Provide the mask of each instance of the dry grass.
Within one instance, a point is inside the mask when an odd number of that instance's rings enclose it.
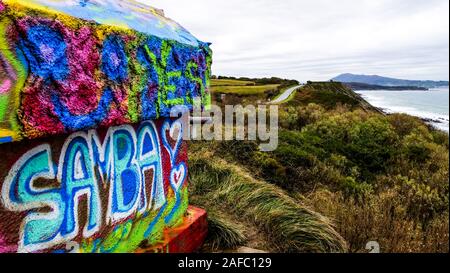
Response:
[[[229,249],[234,249],[245,244],[248,240],[244,232],[245,228],[241,225],[237,224],[226,217],[220,216],[216,213],[212,213],[211,211],[208,211],[208,236],[206,240],[205,244],[203,248],[209,252],[216,252],[220,250]]]
[[[356,200],[351,198],[345,198],[341,193],[333,193],[327,190],[319,190],[303,199],[307,202],[319,212],[334,219],[337,226],[337,230],[349,243],[349,252],[366,252],[365,247],[369,241],[375,241],[380,244],[382,252],[391,253],[449,253],[449,216],[447,211],[441,218],[436,218],[430,222],[427,226],[423,226],[413,219],[410,218],[405,210],[397,192],[390,190],[375,196],[371,196],[360,200]]]
[[[242,219],[252,223],[265,233],[273,246],[280,252],[345,252],[347,248],[346,243],[342,237],[336,232],[328,219],[309,209],[285,194],[282,190],[275,186],[255,179],[242,169],[218,158],[213,158],[209,153],[190,154],[190,179],[192,186],[193,202],[205,207],[212,207],[224,209],[235,215],[240,215]]]

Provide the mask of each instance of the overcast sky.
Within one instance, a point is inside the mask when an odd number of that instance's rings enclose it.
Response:
[[[166,15],[181,24],[200,40],[213,43],[213,74],[221,75],[260,77],[265,76],[277,76],[302,80],[327,80],[341,73],[375,74],[408,79],[449,80],[449,0],[270,0],[139,0],[158,8],[164,9]]]

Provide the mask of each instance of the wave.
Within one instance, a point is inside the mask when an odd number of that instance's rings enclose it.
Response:
[[[397,97],[394,99],[389,98],[389,96],[385,94],[377,94],[377,91],[360,91],[359,94],[372,105],[381,109],[385,112],[389,114],[396,113],[403,113],[418,117],[425,120],[427,123],[440,130],[442,130],[448,133],[449,131],[449,124],[448,103],[446,107],[447,113],[440,113],[431,111],[433,110],[435,105],[426,105],[422,104],[420,105],[422,109],[418,109],[418,107],[407,105],[412,100],[415,98],[407,95],[409,94],[404,94],[405,97],[403,101]],[[419,105],[419,98],[411,104]],[[426,108],[430,110],[424,110],[423,108]],[[397,96],[399,94],[394,94]]]

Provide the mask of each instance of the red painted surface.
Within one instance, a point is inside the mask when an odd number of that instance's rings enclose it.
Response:
[[[189,206],[187,213],[182,224],[176,228],[168,229],[164,232],[164,237],[163,242],[148,248],[140,248],[136,253],[191,253],[197,251],[203,244],[207,235],[208,226],[207,219],[207,214],[205,210],[193,206]]]

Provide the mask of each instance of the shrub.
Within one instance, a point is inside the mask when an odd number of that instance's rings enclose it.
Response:
[[[315,145],[323,148],[330,157],[333,154],[339,154],[345,156],[352,165],[358,167],[364,180],[372,181],[376,174],[384,171],[396,152],[396,147],[398,138],[389,123],[380,116],[370,116],[360,115],[357,110],[356,112],[330,117],[308,126],[301,132],[319,141]]]
[[[448,234],[449,222],[448,211],[437,218],[433,219],[427,227],[423,227],[409,217],[402,203],[401,194],[394,190],[390,190],[374,195],[367,195],[362,202],[353,198],[345,198],[343,194],[338,192],[332,192],[325,189],[320,189],[302,199],[320,213],[334,220],[337,230],[346,240],[348,244],[350,252],[368,252],[365,248],[366,244],[371,241],[379,242],[382,252],[391,253],[416,252],[445,253],[449,253]]]
[[[404,137],[410,134],[414,128],[416,128],[420,126],[423,126],[423,123],[419,118],[415,117],[405,114],[392,114],[387,117],[387,118],[389,122],[393,127],[397,133],[400,137]]]
[[[334,229],[329,220],[298,203],[275,186],[256,180],[239,168],[223,161],[218,158],[212,158],[204,155],[191,155],[190,164],[190,180],[194,188],[193,193],[193,201],[207,207],[226,207],[227,211],[231,212],[252,223],[267,234],[267,237],[275,248],[282,252],[346,252],[346,243]],[[211,185],[216,185],[216,189],[212,189],[207,193],[203,192],[199,193],[195,191],[197,181],[210,181]],[[199,194],[202,196],[195,197]]]
[[[365,196],[369,194],[373,191],[373,189],[371,185],[366,183],[359,183],[352,177],[347,177],[343,179],[342,179],[340,183],[340,188],[341,186],[342,191],[347,197],[351,197],[360,198]]]

